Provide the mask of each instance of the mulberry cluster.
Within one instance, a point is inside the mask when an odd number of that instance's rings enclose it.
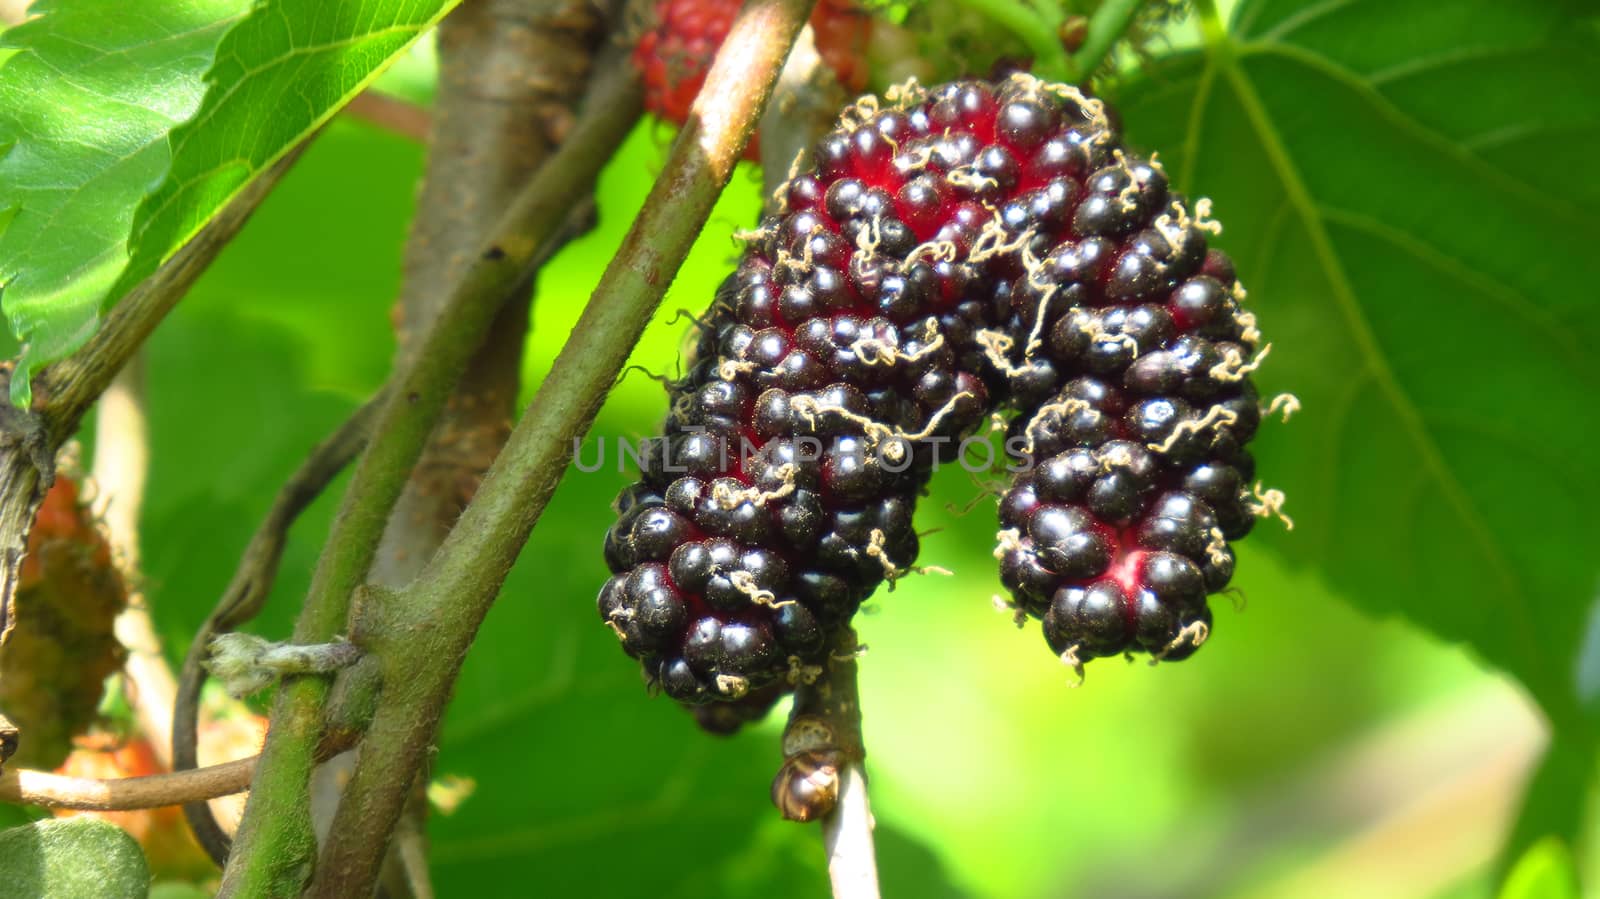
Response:
[[[724,703],[696,714],[710,730],[732,730],[820,668],[833,635],[878,585],[909,570],[919,550],[911,515],[934,466],[954,460],[960,441],[999,408],[1016,409],[1011,445],[1032,464],[1002,499],[1002,576],[1020,612],[1044,617],[1051,646],[1078,661],[1138,646],[1176,659],[1179,639],[1205,625],[1205,594],[1225,586],[1233,566],[1225,541],[1244,534],[1252,519],[1243,485],[1254,474],[1243,448],[1260,416],[1250,384],[1257,337],[1225,257],[1206,250],[1204,207],[1193,215],[1169,192],[1159,166],[1124,154],[1102,102],[1019,73],[1000,83],[962,82],[925,90],[912,86],[850,106],[777,196],[781,211],[762,223],[704,321],[687,373],[675,384],[664,433],[641,458],[641,480],[624,491],[604,551],[613,576],[599,593],[599,611],[654,686],[685,704]]]

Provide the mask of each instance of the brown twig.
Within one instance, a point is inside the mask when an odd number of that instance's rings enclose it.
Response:
[[[10,771],[0,776],[0,802],[33,805],[46,808],[98,811],[122,811],[156,808],[208,800],[245,791],[258,759],[257,755],[219,765],[173,773],[104,780],[73,777],[25,769]]]
[[[876,899],[879,895],[872,821],[863,762],[866,754],[861,727],[857,656],[859,649],[854,632],[847,627],[835,637],[827,667],[812,683],[799,683],[784,740],[786,760],[774,783],[773,798],[780,811],[789,819],[803,822],[820,819],[834,899]]]
[[[369,88],[352,99],[342,112],[352,118],[360,120],[386,131],[419,143],[426,142],[433,125],[433,115],[427,108],[395,96],[374,90]]]
[[[425,816],[413,813],[414,809],[428,807],[426,778],[420,775],[415,780],[406,811],[397,825],[389,852],[385,859],[381,881],[382,888],[393,897],[408,896],[412,899],[432,899],[435,895],[428,859],[428,845]]]
[[[426,329],[520,187],[535,173],[573,127],[574,107],[587,83],[594,55],[606,35],[607,13],[591,0],[468,0],[448,15],[438,28],[439,84],[427,162],[404,259],[404,279],[395,311],[401,355],[417,352],[417,336]],[[433,555],[510,433],[530,312],[532,275],[573,235],[590,226],[592,204],[583,204],[563,235],[548,243],[523,282],[515,286],[450,398],[389,519],[368,579],[378,585],[401,586],[411,581]],[[386,865],[387,890],[397,897],[431,895],[426,866],[414,862],[425,853],[427,803],[423,770]],[[312,811],[319,838],[324,839],[354,761],[353,752],[322,765],[312,777]]]
[[[404,279],[396,310],[401,357],[418,352],[418,337],[432,322],[512,201],[573,127],[573,108],[582,92],[606,23],[591,0],[560,0],[532,5],[523,0],[468,0],[439,25],[440,85],[428,162],[404,259]],[[476,490],[477,483],[510,433],[529,313],[532,271],[508,292],[510,297],[450,398],[389,521],[369,578],[375,584],[398,587],[410,582],[425,565]],[[589,222],[582,215],[543,248],[533,270]]]
[[[478,250],[423,340],[414,362],[395,374],[395,393],[379,415],[372,442],[352,477],[296,627],[295,640],[302,643],[323,642],[350,627],[350,601],[368,573],[389,515],[447,401],[505,299],[589,193],[602,166],[638,120],[639,89],[626,65],[612,65],[590,90],[583,115],[565,145],[522,190],[493,230],[494,239]],[[267,741],[238,838],[241,850],[232,855],[221,886],[221,895],[292,895],[300,892],[315,860],[307,786],[314,761],[309,746],[319,730],[328,684],[312,677],[289,680],[279,688]],[[395,819],[388,817],[378,853]]]
[[[0,802],[31,805],[46,808],[97,811],[124,811],[157,808],[201,802],[246,791],[261,756],[257,755],[221,764],[178,772],[134,777],[106,779],[81,778],[25,769],[10,771],[0,775]],[[325,758],[348,747],[345,739],[331,735],[318,746],[318,754]]]

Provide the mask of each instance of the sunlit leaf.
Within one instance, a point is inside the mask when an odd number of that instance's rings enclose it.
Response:
[[[170,131],[195,113],[206,90],[202,79],[222,34],[247,11],[249,0],[181,0],[149,4],[104,0],[59,0],[33,5],[38,17],[5,32],[0,46],[14,50],[0,71],[0,298],[13,331],[30,342],[19,375],[13,379],[13,398],[26,403],[29,368],[70,352],[93,332],[103,300],[126,266],[128,237],[136,206],[166,173],[170,157]]]
[[[103,306],[154,271],[252,178],[329,118],[455,4],[453,0],[363,0],[330,4],[307,0],[188,0],[150,5],[91,0],[60,0],[34,9],[45,14],[6,33],[6,46],[21,48],[0,71],[0,147],[10,146],[0,165],[0,217],[11,219],[0,239],[0,271],[5,311],[18,335],[29,342],[11,386],[15,403],[28,402],[30,371],[75,349],[94,332]]]
[[[206,79],[209,89],[199,111],[171,134],[172,162],[167,177],[140,207],[134,221],[130,269],[123,279],[124,288],[141,278],[191,237],[244,184],[317,128],[379,74],[401,52],[456,5],[457,0],[360,0],[330,4],[319,0],[268,0],[260,3],[223,38]]]

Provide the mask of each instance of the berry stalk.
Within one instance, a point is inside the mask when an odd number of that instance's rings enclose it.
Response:
[[[1110,57],[1115,44],[1128,30],[1148,0],[1104,0],[1089,19],[1084,45],[1074,54],[1074,63],[1084,78],[1093,78]]]

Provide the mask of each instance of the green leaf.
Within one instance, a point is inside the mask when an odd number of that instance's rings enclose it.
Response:
[[[219,38],[247,9],[247,0],[180,0],[151,4],[131,4],[115,0],[59,0],[34,4],[35,19],[5,31],[0,47],[15,50],[0,70],[0,186],[0,301],[13,330],[29,342],[13,383],[13,399],[21,405],[28,403],[28,371],[79,346],[95,329],[102,301],[127,264],[127,240],[135,207],[168,171],[170,129],[192,116],[206,90],[202,78]]]
[[[198,113],[172,133],[172,164],[165,180],[141,205],[134,220],[130,267],[121,280],[121,290],[138,282],[196,233],[212,215],[255,176],[315,130],[374,79],[401,52],[456,5],[457,0],[356,0],[332,4],[316,0],[263,0],[223,38],[206,81],[210,87]]]
[[[0,146],[16,144],[0,164],[0,183],[11,185],[0,205],[16,215],[0,240],[0,282],[5,284],[4,307],[18,335],[29,341],[12,384],[13,402],[29,403],[29,372],[77,348],[95,331],[101,309],[154,271],[255,176],[326,121],[403,50],[455,5],[454,0],[363,0],[331,4],[308,0],[191,0],[147,6],[100,0],[62,0],[41,10],[46,14],[6,34],[7,45],[22,48],[0,75]]]
[[[1565,844],[1555,839],[1546,839],[1533,846],[1518,860],[1498,895],[1500,899],[1576,899],[1580,895],[1573,860]]]
[[[1597,584],[1594,511],[1600,501],[1600,413],[1593,284],[1600,283],[1600,227],[1591,210],[1595,183],[1570,164],[1600,155],[1600,42],[1554,2],[1507,4],[1496,2],[1245,0],[1228,35],[1212,20],[1206,49],[1175,58],[1124,97],[1122,111],[1134,141],[1161,149],[1178,189],[1212,197],[1228,229],[1219,244],[1234,255],[1273,352],[1260,377],[1264,392],[1294,391],[1306,410],[1289,424],[1265,426],[1257,450],[1262,478],[1286,491],[1296,529],[1258,528],[1288,559],[1316,568],[1349,599],[1374,614],[1402,614],[1448,640],[1462,642],[1524,681],[1555,720],[1587,730],[1581,710],[1600,712],[1594,694],[1578,687],[1578,657]]]
[[[107,899],[144,899],[149,893],[150,872],[139,844],[121,828],[90,816],[47,820],[0,831],[0,882],[4,882],[6,895],[12,899],[51,899],[55,897],[103,897]]]

